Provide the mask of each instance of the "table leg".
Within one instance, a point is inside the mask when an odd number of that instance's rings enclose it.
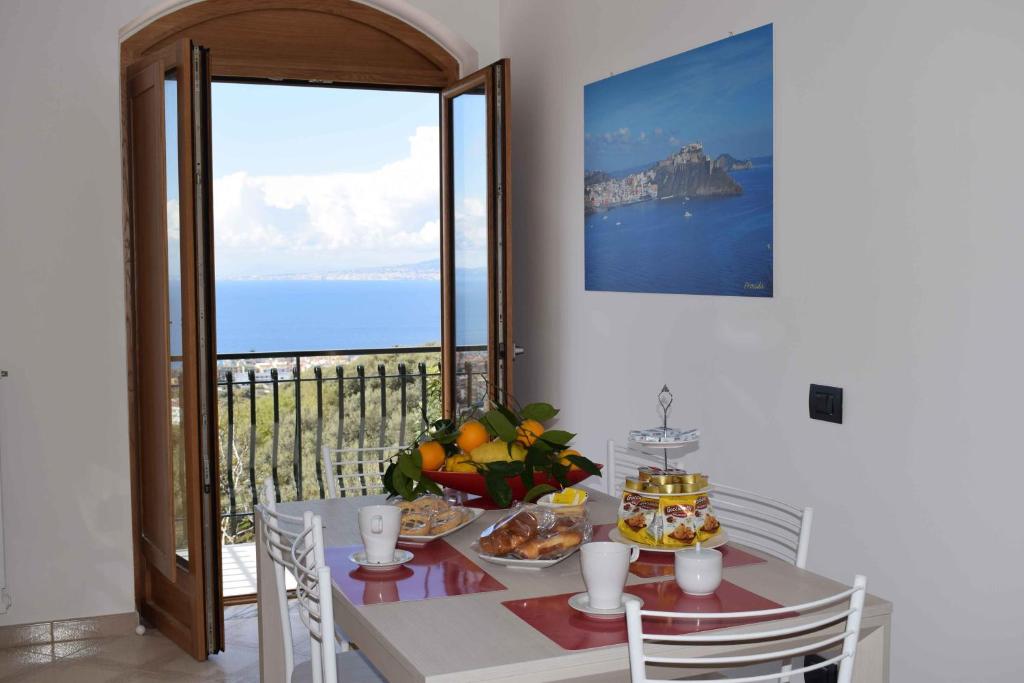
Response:
[[[853,679],[854,683],[888,683],[889,677],[890,623],[886,622],[872,629],[863,629],[858,645]]]

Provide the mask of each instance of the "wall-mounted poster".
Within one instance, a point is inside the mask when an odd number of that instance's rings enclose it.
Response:
[[[584,86],[585,146],[585,277],[587,290],[772,297],[773,289],[773,34],[770,24]]]

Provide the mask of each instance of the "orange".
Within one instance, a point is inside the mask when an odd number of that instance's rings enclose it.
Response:
[[[445,450],[442,444],[434,441],[428,441],[419,445],[418,449],[422,459],[422,465],[421,469],[425,471],[434,471],[438,470],[444,465],[445,459]]]
[[[456,443],[461,451],[468,453],[479,446],[490,441],[490,436],[483,424],[475,420],[471,420],[463,424],[456,440]]]
[[[578,450],[572,449],[567,449],[562,451],[560,455],[559,463],[566,466],[570,466],[570,469],[579,469],[579,467],[571,462],[566,456],[573,455],[582,457],[582,454]]]
[[[538,420],[528,419],[523,421],[517,429],[518,437],[517,442],[529,448],[544,431],[544,427]]]

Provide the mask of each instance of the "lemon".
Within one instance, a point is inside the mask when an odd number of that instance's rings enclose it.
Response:
[[[500,440],[496,440],[484,444],[472,450],[469,455],[471,460],[476,463],[481,464],[499,461],[524,460],[526,456],[526,449],[521,445],[517,443],[512,444],[510,448],[508,443]]]
[[[552,503],[563,505],[577,505],[583,503],[587,498],[586,492],[579,489],[571,488],[567,488],[552,495]]]
[[[476,468],[471,462],[469,454],[463,453],[459,453],[447,458],[445,465],[445,470],[449,472],[477,472]]]

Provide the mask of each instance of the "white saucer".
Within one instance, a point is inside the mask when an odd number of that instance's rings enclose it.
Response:
[[[637,596],[627,593],[623,593],[621,605],[616,608],[606,609],[592,608],[589,603],[590,598],[588,593],[584,592],[572,596],[568,600],[569,606],[578,611],[591,616],[603,618],[617,618],[625,614],[625,605],[629,602],[637,602],[642,608],[644,601]]]
[[[414,558],[413,552],[396,547],[393,560],[389,562],[373,563],[367,561],[365,550],[352,553],[348,559],[362,568],[371,571],[391,571],[405,564]]]

